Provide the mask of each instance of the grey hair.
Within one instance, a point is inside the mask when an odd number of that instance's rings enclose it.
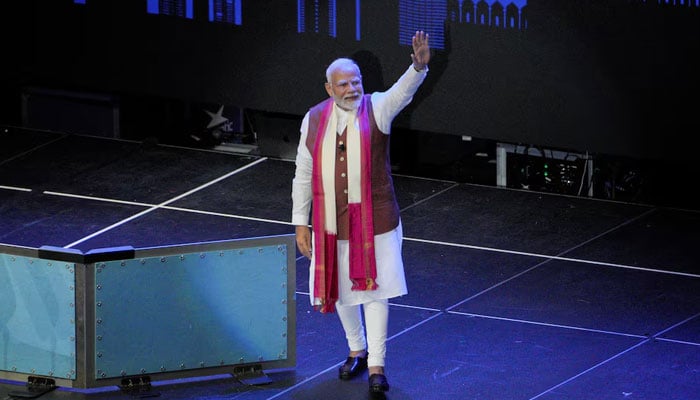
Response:
[[[354,65],[359,71],[359,67],[355,61],[349,58],[337,58],[330,64],[326,70],[326,78],[328,83],[331,83],[331,78],[332,74],[335,70],[347,65]]]

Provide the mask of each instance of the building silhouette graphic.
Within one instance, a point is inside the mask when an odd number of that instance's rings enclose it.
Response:
[[[527,28],[527,0],[506,1],[482,0],[478,1],[466,0],[450,0],[448,6],[448,20],[452,22],[466,24],[486,25],[494,27],[523,30]]]

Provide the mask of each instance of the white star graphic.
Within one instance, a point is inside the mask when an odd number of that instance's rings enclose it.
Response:
[[[205,111],[211,118],[211,120],[207,126],[207,128],[218,126],[228,121],[228,118],[222,116],[224,106],[222,104],[216,113],[209,112],[211,111],[205,110]]]

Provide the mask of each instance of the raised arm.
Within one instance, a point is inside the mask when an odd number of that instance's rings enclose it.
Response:
[[[417,31],[412,40],[412,46],[413,52],[411,55],[412,65],[408,66],[403,75],[385,92],[376,92],[372,94],[372,101],[374,105],[374,111],[375,119],[380,130],[386,134],[390,133],[391,124],[396,115],[405,107],[410,103],[416,91],[426,77],[428,70],[428,64],[431,59],[428,34],[423,31]]]

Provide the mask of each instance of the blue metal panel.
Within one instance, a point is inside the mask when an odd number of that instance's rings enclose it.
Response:
[[[0,254],[0,370],[25,374],[49,376],[74,380],[76,373],[75,280],[75,264],[15,255]]]
[[[196,369],[286,359],[289,353],[288,344],[287,288],[288,282],[287,245],[250,247],[96,263],[95,272],[95,379]]]

